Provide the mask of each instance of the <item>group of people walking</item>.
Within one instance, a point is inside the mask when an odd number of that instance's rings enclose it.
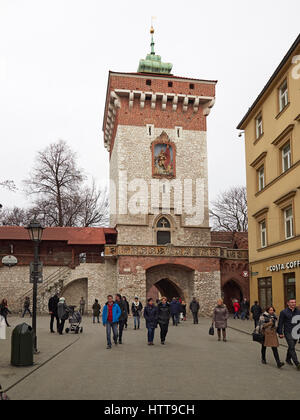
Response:
[[[300,363],[297,356],[296,347],[298,340],[293,334],[293,331],[299,322],[300,318],[300,311],[297,307],[296,300],[291,298],[288,302],[287,308],[280,312],[279,320],[278,320],[275,309],[273,306],[268,307],[264,313],[260,316],[259,323],[256,330],[264,336],[261,352],[261,359],[263,364],[267,364],[266,357],[266,352],[267,348],[272,348],[273,354],[278,367],[278,368],[282,368],[285,364],[280,360],[278,351],[279,343],[278,336],[281,340],[285,338],[288,348],[285,361],[288,365],[292,366],[294,365],[300,372]],[[298,319],[294,317],[299,317]]]
[[[140,329],[140,322],[143,314],[148,332],[148,346],[154,345],[155,330],[159,327],[161,344],[165,345],[171,318],[174,326],[178,326],[181,319],[186,320],[186,304],[178,298],[173,298],[170,304],[165,296],[155,302],[152,298],[148,299],[145,309],[137,296],[130,306],[126,297],[116,293],[115,298],[111,294],[107,298],[107,302],[103,308],[102,317],[102,323],[106,327],[107,345],[108,350],[112,348],[112,334],[115,345],[123,343],[123,332],[128,326],[128,317],[131,311],[134,322],[134,330]],[[287,308],[280,313],[279,320],[273,306],[268,307],[264,312],[256,300],[252,308],[245,298],[241,303],[234,301],[234,318],[239,318],[240,313],[243,320],[248,319],[251,313],[254,321],[255,331],[262,337],[261,356],[262,363],[266,364],[267,348],[271,348],[278,368],[282,368],[285,364],[280,359],[278,350],[279,340],[285,338],[288,348],[285,361],[288,365],[295,366],[300,372],[300,363],[297,356],[296,347],[298,340],[293,333],[295,326],[295,317],[299,317],[300,324],[300,311],[297,307],[295,299],[288,300]],[[48,304],[50,319],[50,330],[53,334],[55,320],[57,332],[62,336],[65,323],[69,316],[71,311],[63,297],[59,298],[57,294],[50,298]],[[212,327],[217,329],[218,341],[227,342],[227,323],[229,316],[229,311],[221,298],[213,311]],[[195,297],[188,306],[193,316],[193,324],[199,324],[198,315],[201,307]],[[9,309],[7,299],[2,299],[0,306],[0,315],[5,320],[6,326],[10,326],[6,316],[11,313]],[[93,307],[93,323],[100,323],[101,305],[96,298]],[[26,296],[23,307],[22,318],[28,313],[32,317],[30,309],[30,299]],[[80,304],[80,312],[83,316],[85,309],[85,301],[81,297]]]
[[[170,319],[172,319],[174,327],[180,323],[180,315],[182,315],[182,319],[186,320],[186,303],[174,297],[170,304],[165,296],[155,302],[152,298],[148,298],[146,306],[143,311],[143,306],[138,297],[135,297],[134,301],[131,306],[131,310],[134,321],[134,330],[140,329],[140,321],[143,314],[146,323],[148,343],[149,346],[154,345],[155,331],[159,325],[160,331],[160,340],[162,345],[165,345],[166,338],[168,333]],[[107,339],[107,349],[112,349],[112,344],[111,336],[113,333],[113,340],[115,345],[122,344],[123,331],[127,326],[129,311],[129,304],[126,297],[117,294],[114,299],[112,295],[107,296],[107,302],[103,309],[102,318],[103,325],[106,327]],[[197,303],[193,305],[193,310],[198,314],[200,307],[195,298],[192,300]]]

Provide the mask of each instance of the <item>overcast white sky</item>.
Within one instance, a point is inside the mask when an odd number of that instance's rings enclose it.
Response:
[[[300,0],[212,0],[208,1],[192,0],[129,0],[0,0],[0,138],[1,144],[0,179],[13,179],[19,188],[32,166],[36,151],[59,139],[65,139],[78,154],[81,167],[100,184],[108,180],[108,155],[103,146],[102,119],[109,70],[129,72],[137,71],[139,59],[144,58],[150,49],[149,29],[152,16],[156,16],[155,27],[156,52],[161,55],[164,61],[172,62],[174,75],[218,80],[217,91],[217,102],[209,118],[208,126],[209,174],[210,199],[215,198],[219,192],[233,185],[245,184],[244,141],[238,138],[236,127],[283,57],[299,34]],[[5,207],[29,205],[20,189],[16,194],[0,190],[0,201]]]

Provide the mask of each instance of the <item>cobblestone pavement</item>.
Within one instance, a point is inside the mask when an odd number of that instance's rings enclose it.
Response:
[[[132,319],[129,320],[129,329],[124,332],[124,344],[106,351],[105,328],[101,325],[93,325],[90,318],[85,318],[83,323],[84,331],[82,335],[51,335],[48,331],[48,317],[40,317],[38,321],[39,329],[38,340],[40,353],[36,358],[36,365],[31,368],[15,368],[9,366],[10,354],[10,340],[0,342],[0,382],[4,388],[9,388],[8,395],[13,399],[71,399],[75,400],[92,399],[106,399],[113,400],[124,399],[153,400],[222,399],[275,399],[299,399],[299,372],[294,368],[286,366],[280,371],[275,365],[271,351],[268,352],[269,365],[263,366],[260,362],[260,345],[251,342],[252,322],[229,321],[230,325],[248,333],[228,329],[228,343],[218,342],[216,338],[208,335],[210,320],[201,319],[199,325],[194,325],[189,321],[176,327],[170,326],[166,347],[161,345],[159,339],[159,330],[156,329],[155,346],[148,347],[145,327],[135,332],[132,327]],[[281,346],[280,354],[284,361],[286,349]],[[15,318],[10,321],[15,325],[21,320]]]

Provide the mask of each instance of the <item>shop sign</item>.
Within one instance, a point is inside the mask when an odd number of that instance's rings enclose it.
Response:
[[[300,268],[300,260],[295,260],[297,261],[293,261],[286,263],[274,265],[267,267],[267,271],[274,272],[278,272],[282,271],[295,269]]]

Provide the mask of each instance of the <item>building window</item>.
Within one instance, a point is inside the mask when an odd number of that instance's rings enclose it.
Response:
[[[287,80],[285,80],[279,89],[279,108],[280,112],[284,110],[284,109],[288,104],[288,89]]]
[[[260,223],[260,227],[261,243],[261,247],[264,248],[267,246],[267,233],[266,222],[265,220]]]
[[[171,243],[171,225],[169,221],[166,217],[162,217],[158,222],[156,226],[158,230],[157,231],[157,244],[160,245],[166,245]]]
[[[152,83],[151,80],[146,80],[146,85],[151,86]]]
[[[146,126],[147,132],[147,136],[149,137],[153,137],[154,133],[154,125],[150,124],[147,124]]]
[[[173,82],[168,82],[168,87],[173,87]]]
[[[262,191],[265,187],[265,168],[263,165],[258,171],[258,187],[259,191]]]
[[[289,274],[284,274],[284,282],[285,298],[285,302],[287,302],[291,299],[296,299],[296,284],[295,273],[287,273]]]
[[[182,127],[175,127],[176,137],[178,139],[182,138],[182,134],[183,132]]]
[[[192,91],[195,87],[195,86],[192,82],[189,86]]]
[[[260,114],[256,119],[256,139],[259,139],[263,134],[263,124],[262,115]]]
[[[291,159],[291,146],[289,141],[282,149],[282,168],[283,172],[284,172],[288,171],[291,167],[292,162]]]
[[[258,288],[259,300],[260,306],[264,309],[272,305],[272,279],[273,278],[270,277],[266,278],[262,278],[258,279]]]
[[[291,205],[290,207],[284,210],[284,214],[285,232],[285,238],[288,239],[292,238],[294,236],[293,217],[293,208]]]

